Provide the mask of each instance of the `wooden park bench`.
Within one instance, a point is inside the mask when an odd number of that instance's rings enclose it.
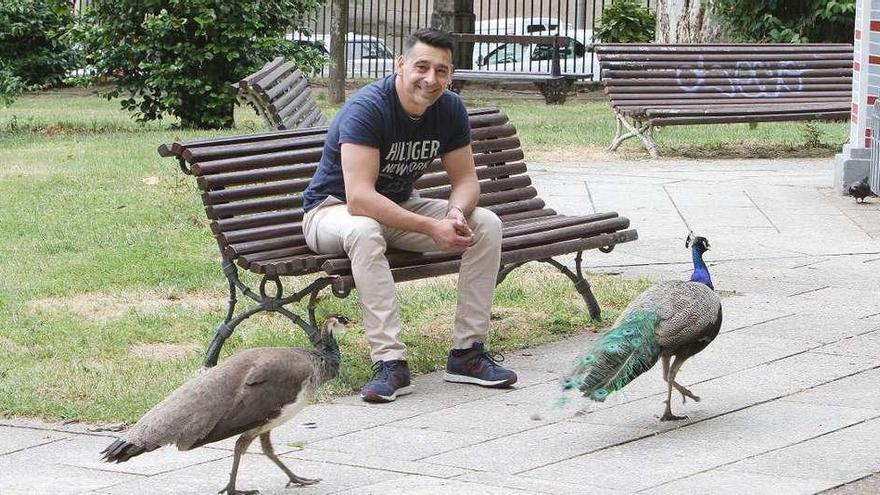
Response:
[[[326,125],[326,122],[312,94],[307,78],[291,61],[286,61],[280,56],[264,65],[261,69],[232,85],[237,100],[242,104],[250,104],[272,129],[284,130]]]
[[[708,44],[704,45],[640,44],[603,44],[593,46],[599,58],[604,88],[617,117],[617,133],[609,149],[614,150],[625,140],[637,136],[652,156],[658,155],[652,133],[654,128],[677,125],[810,120],[850,119],[853,63],[853,50],[850,44]]]
[[[571,38],[563,36],[515,35],[482,35],[463,33],[454,33],[453,37],[460,43],[491,43],[540,44],[552,47],[552,54],[550,64],[550,72],[532,72],[458,69],[453,72],[452,90],[458,93],[462,90],[466,82],[472,81],[502,83],[531,83],[535,85],[544,97],[547,104],[563,104],[568,94],[573,91],[574,83],[578,80],[592,78],[592,73],[563,73],[561,69],[560,48],[568,46],[572,42]]]
[[[346,297],[354,287],[349,260],[343,256],[314,254],[305,244],[301,224],[303,216],[301,192],[307,187],[322,153],[327,128],[309,128],[160,145],[159,155],[177,158],[183,171],[196,177],[212,232],[221,250],[223,271],[229,281],[229,310],[216,332],[205,359],[205,366],[214,365],[224,342],[244,319],[263,311],[280,312],[306,331],[313,343],[319,339],[314,310],[319,292],[328,286],[336,297]],[[546,206],[531,183],[515,128],[498,109],[470,110],[473,152],[481,187],[479,205],[494,211],[503,221],[502,259],[498,275],[499,284],[514,269],[532,260],[552,264],[570,278],[585,301],[593,318],[600,317],[600,308],[581,269],[583,251],[595,248],[608,252],[620,243],[636,240],[637,232],[629,228],[629,220],[613,212],[574,216],[561,215]],[[458,272],[459,254],[444,252],[417,253],[389,250],[387,254],[395,281],[415,280]],[[451,186],[438,158],[415,185],[423,197],[448,198]],[[239,267],[262,277],[257,290],[248,287],[239,277]],[[293,293],[285,294],[281,278],[309,275]],[[238,292],[254,300],[258,304],[234,316]],[[308,320],[285,307],[308,296]],[[576,252],[574,271],[553,257]]]

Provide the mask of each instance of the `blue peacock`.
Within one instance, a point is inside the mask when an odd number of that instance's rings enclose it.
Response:
[[[613,326],[596,341],[587,353],[579,357],[572,372],[562,380],[564,390],[579,389],[584,396],[596,401],[604,401],[610,393],[619,390],[653,366],[658,360],[662,361],[664,378],[668,385],[665,411],[660,421],[687,419],[671,412],[672,388],[682,394],[683,402],[687,397],[699,402],[699,397],[675,381],[677,373],[686,360],[704,349],[718,335],[722,321],[721,299],[715,292],[703,255],[710,247],[706,237],[689,235],[684,246],[691,248],[694,270],[689,281],[675,281],[658,284],[644,291],[625,309]]]

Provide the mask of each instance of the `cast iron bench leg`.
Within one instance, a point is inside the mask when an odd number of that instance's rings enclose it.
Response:
[[[657,157],[656,145],[651,137],[653,126],[650,121],[643,124],[633,123],[628,122],[625,117],[618,113],[616,113],[618,133],[607,150],[612,151],[617,149],[624,141],[633,137],[637,137],[642,141],[643,145],[650,155],[655,158]],[[621,134],[621,128],[625,128],[628,132]]]

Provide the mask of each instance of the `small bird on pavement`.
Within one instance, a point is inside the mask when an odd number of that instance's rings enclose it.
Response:
[[[864,203],[865,198],[873,195],[869,183],[867,175],[865,178],[860,181],[850,183],[845,186],[847,193],[855,198],[858,203]]]

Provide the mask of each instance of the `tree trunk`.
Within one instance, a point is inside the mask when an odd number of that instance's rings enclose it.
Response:
[[[472,0],[434,0],[431,21],[432,27],[453,33],[474,33],[475,25],[475,19]],[[473,62],[473,43],[456,43],[453,64],[456,69],[471,69]]]
[[[705,43],[722,42],[726,40],[726,36],[721,26],[711,14],[712,0],[659,0],[656,9],[657,16],[656,39],[657,43]]]
[[[332,0],[334,13],[331,19],[330,32],[330,59],[328,93],[328,101],[333,104],[338,104],[345,101],[346,58],[345,53],[346,42],[345,38],[348,28],[349,0]]]

